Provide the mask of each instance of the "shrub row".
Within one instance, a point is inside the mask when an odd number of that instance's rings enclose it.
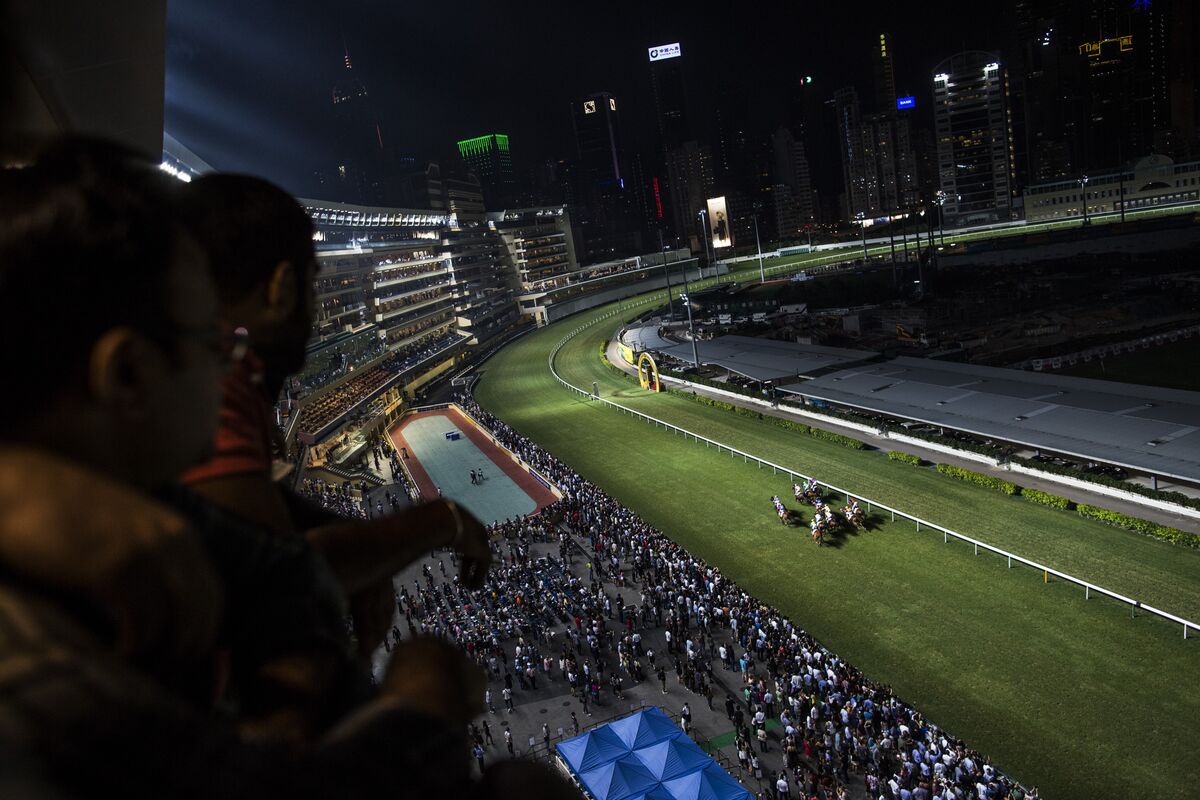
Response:
[[[898,461],[919,467],[922,463],[922,459],[915,455],[898,451],[889,451],[887,455],[890,460]]]
[[[1052,464],[1014,456],[1010,460],[1036,470],[1062,475],[1123,490],[1162,501],[1200,509],[1200,498],[1194,498],[1175,491],[1152,489],[1140,484],[1103,475],[1090,473],[1079,469]]]
[[[1049,506],[1063,510],[1068,510],[1071,505],[1071,501],[1064,497],[1029,488],[1022,488],[1020,493],[1025,498],[1033,502]]]
[[[945,464],[937,464],[937,471],[945,475],[994,490],[1010,496],[1020,493],[1020,487],[1011,482],[951,465]]]
[[[1110,510],[1085,504],[1079,504],[1076,509],[1080,515],[1086,517],[1162,540],[1192,548],[1200,548],[1200,535],[1194,534]]]

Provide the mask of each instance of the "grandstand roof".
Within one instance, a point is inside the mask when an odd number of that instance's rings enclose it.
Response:
[[[846,367],[876,358],[878,354],[872,351],[809,345],[743,336],[731,335],[697,343],[701,363],[716,365],[754,380],[763,381],[795,376],[810,376],[829,368]],[[653,348],[684,361],[691,362],[693,358],[691,342],[677,344],[670,342],[661,342],[665,346]]]
[[[1094,461],[1115,464],[1140,472],[1192,481],[1200,480],[1200,393],[999,368],[900,357],[885,362],[848,368],[809,381],[779,387],[791,393],[900,418],[910,419]]]

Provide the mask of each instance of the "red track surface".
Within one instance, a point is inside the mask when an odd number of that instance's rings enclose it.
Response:
[[[478,449],[536,503],[538,512],[558,499],[541,483],[513,460],[508,453],[500,448],[471,421],[455,409],[445,409],[420,413],[409,416],[399,425],[390,430],[389,434],[398,452],[403,448],[407,449],[409,456],[405,463],[423,498],[430,499],[437,497],[437,488],[421,463],[414,449],[404,436],[403,430],[411,421],[419,418],[440,416],[451,420]]]

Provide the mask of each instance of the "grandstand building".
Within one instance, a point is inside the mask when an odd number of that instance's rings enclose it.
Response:
[[[1129,211],[1200,202],[1200,160],[1177,164],[1165,155],[1149,155],[1122,169],[1098,175],[1075,178],[1027,187],[1023,193],[1027,222],[1032,223],[1084,216],[1085,197],[1088,215],[1119,212],[1123,206]]]

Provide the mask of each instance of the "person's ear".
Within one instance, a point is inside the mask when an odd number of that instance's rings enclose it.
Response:
[[[290,317],[299,298],[299,283],[300,277],[294,264],[286,259],[277,263],[271,274],[267,287],[266,307],[268,315],[273,319],[282,319]]]
[[[118,327],[106,331],[94,344],[89,357],[87,380],[87,388],[90,398],[100,405],[137,412],[142,406],[148,385],[154,376],[156,354],[151,344],[143,337],[127,327]]]

